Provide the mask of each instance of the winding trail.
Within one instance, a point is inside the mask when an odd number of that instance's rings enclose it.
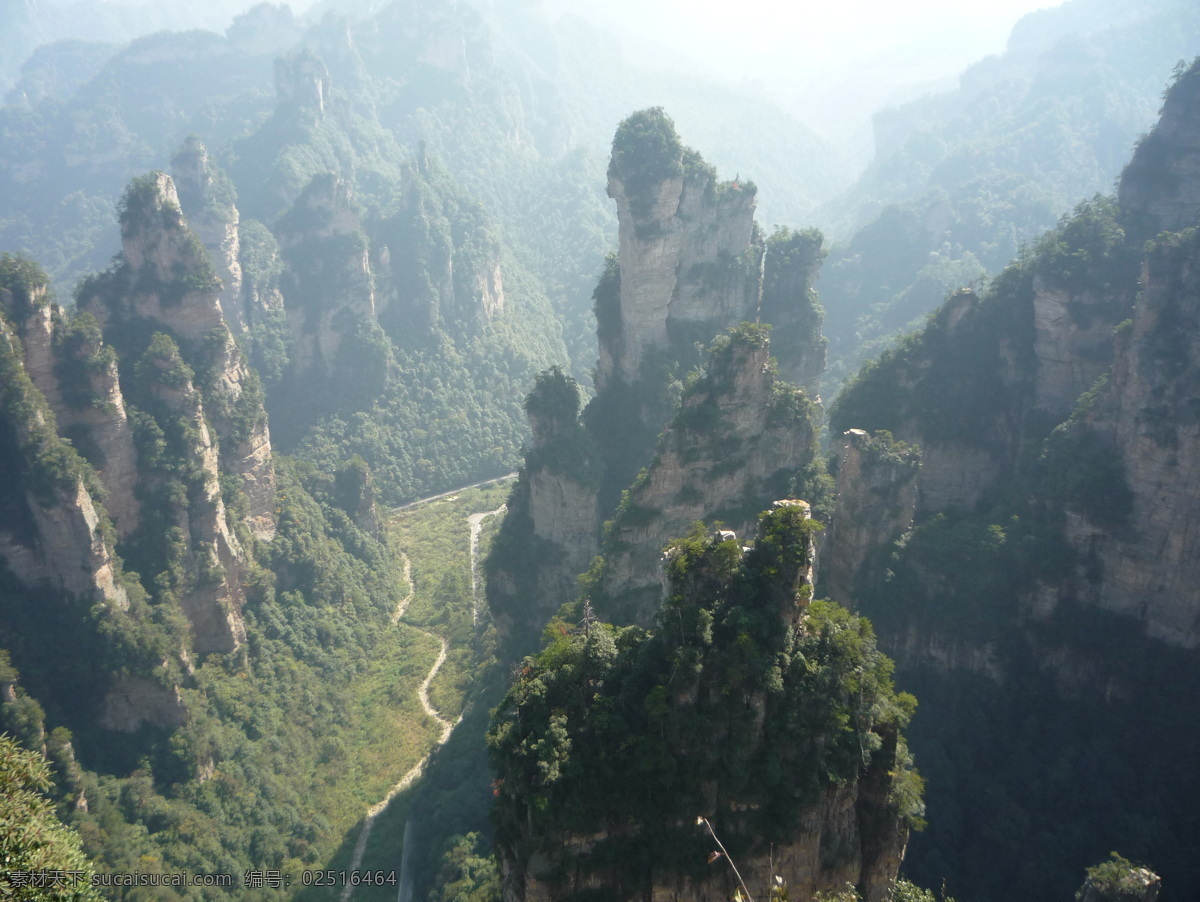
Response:
[[[415,590],[411,575],[411,561],[407,554],[403,552],[399,552],[403,559],[403,567],[402,578],[407,586],[407,593],[398,603],[392,615],[391,620],[392,624],[398,624],[400,620],[407,610],[408,606],[415,594]]]
[[[361,831],[355,845],[348,871],[359,871],[375,820],[397,795],[409,787],[423,772],[434,750],[447,742],[461,716],[453,723],[443,718],[429,700],[428,690],[447,657],[449,649],[447,641],[433,633],[414,626],[421,634],[439,639],[440,653],[418,689],[418,699],[424,712],[441,726],[441,734],[427,754],[390,789],[384,798],[368,809]],[[470,529],[470,559],[473,623],[477,624],[478,612],[477,560],[479,537],[485,520],[504,511],[507,506],[503,504],[494,510],[469,514],[467,518]],[[391,623],[398,625],[415,595],[411,561],[407,554],[399,552],[403,559],[402,578],[407,587],[407,593],[398,603],[391,616]],[[355,887],[348,883],[342,891],[339,902],[349,902]],[[404,505],[409,507],[450,496],[455,492],[449,492]],[[406,847],[411,825],[410,820],[405,827]],[[510,477],[505,477],[477,484],[483,486]]]
[[[427,754],[396,783],[390,789],[384,798],[368,809],[361,832],[356,842],[348,870],[359,871],[375,819],[387,808],[396,795],[408,788],[422,773],[434,750],[447,742],[453,731],[455,724],[443,719],[429,699],[428,692],[431,684],[447,657],[448,645],[445,640],[428,631],[413,627],[424,635],[437,638],[440,644],[440,650],[437,658],[418,689],[418,698],[424,712],[441,726],[441,734]],[[407,554],[401,553],[404,559],[402,577],[407,586],[407,594],[401,599],[392,615],[392,624],[398,624],[415,594],[415,587],[411,575],[411,562]],[[340,898],[342,902],[350,902],[354,887],[348,883],[344,888]]]
[[[477,626],[478,622],[478,589],[477,568],[478,544],[484,521],[493,516],[500,514],[506,510],[506,504],[502,504],[492,511],[472,513],[467,519],[470,527],[470,565],[472,600],[472,623]]]

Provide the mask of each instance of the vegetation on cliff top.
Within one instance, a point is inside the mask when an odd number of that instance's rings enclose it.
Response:
[[[692,824],[701,812],[714,820],[734,856],[786,841],[825,788],[849,784],[876,767],[894,771],[889,802],[895,822],[919,822],[921,785],[896,737],[913,710],[914,699],[892,692],[891,664],[876,648],[869,623],[832,603],[807,601],[812,588],[801,577],[811,554],[813,523],[798,506],[763,514],[757,543],[744,557],[737,542],[708,538],[702,525],[671,547],[668,569],[672,587],[654,633],[597,622],[586,600],[568,609],[546,629],[547,645],[539,655],[525,659],[513,688],[495,713],[488,740],[496,776],[496,840],[502,856],[520,871],[537,852],[549,854],[548,868],[536,876],[555,885],[576,868],[602,877],[619,867],[624,891],[648,887],[654,876],[704,875],[707,846]],[[578,850],[563,849],[554,838],[563,832],[594,838]]]

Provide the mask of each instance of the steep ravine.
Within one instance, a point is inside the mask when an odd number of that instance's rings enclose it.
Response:
[[[446,640],[429,631],[406,623],[423,636],[435,638],[440,642],[440,649],[437,657],[418,689],[417,696],[424,713],[440,725],[441,733],[429,750],[388,792],[382,799],[369,808],[353,851],[349,871],[356,871],[360,868],[375,821],[387,808],[396,796],[412,785],[422,774],[434,751],[448,741],[461,716],[453,723],[442,717],[429,699],[429,689],[448,656],[449,646]],[[477,581],[479,539],[484,521],[493,516],[503,513],[506,508],[503,504],[493,510],[479,511],[468,515],[472,610],[473,623],[477,622],[479,592]],[[392,615],[392,624],[400,624],[416,594],[412,576],[412,563],[408,555],[400,551],[403,562],[402,577],[407,590]],[[434,501],[453,497],[460,489],[453,492],[441,493],[404,505],[406,509]],[[348,902],[353,896],[353,885],[347,885],[340,896],[341,902]],[[476,488],[496,481],[491,480],[464,488]],[[406,823],[405,836],[409,835],[412,829],[411,823]]]

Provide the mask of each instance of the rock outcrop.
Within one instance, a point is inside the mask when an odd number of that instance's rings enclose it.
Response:
[[[58,433],[68,438],[96,469],[106,490],[105,506],[121,538],[129,535],[138,525],[139,503],[136,496],[137,454],[119,380],[115,355],[105,344],[93,317],[82,313],[69,322],[63,310],[40,294],[30,306],[15,303],[11,292],[0,290],[0,305],[15,325],[24,351],[25,370],[55,416]]]
[[[533,438],[517,483],[507,503],[508,511],[486,564],[489,609],[511,657],[531,651],[542,626],[560,605],[574,596],[577,576],[586,569],[598,547],[597,466],[594,446],[578,418],[580,401],[578,386],[557,367],[539,377],[525,404]]]
[[[87,465],[58,437],[53,412],[24,369],[22,344],[5,316],[0,316],[0,431],[13,479],[4,494],[3,515],[0,525],[0,559],[24,584],[49,586],[88,602],[108,604],[122,610],[129,605],[124,587],[120,584],[109,537],[105,532],[105,519],[85,481]]]
[[[526,659],[517,682],[495,715],[489,741],[497,774],[497,836],[506,902],[575,898],[584,894],[674,902],[727,899],[737,891],[738,879],[721,854],[708,856],[718,835],[741,875],[754,885],[775,884],[799,900],[853,886],[869,902],[888,899],[906,847],[909,819],[919,813],[919,795],[902,788],[915,780],[899,731],[907,720],[884,674],[890,666],[875,650],[867,624],[828,602],[811,604],[814,527],[806,503],[788,499],[761,516],[752,550],[720,534],[710,538],[695,533],[671,546],[667,554],[669,586],[656,633],[648,638],[636,628],[614,632],[584,608],[582,625],[572,634],[568,626],[540,657]],[[848,658],[836,658],[827,642],[841,629],[853,630],[863,641]],[[828,729],[843,715],[857,726],[845,732]],[[852,675],[863,695],[836,688]],[[828,677],[816,685],[805,676],[815,667]],[[847,742],[854,750],[845,760],[838,749]]]
[[[207,423],[204,402],[176,345],[165,335],[159,332],[140,364],[140,379],[160,419],[170,423],[172,444],[182,445],[182,455],[192,471],[186,486],[186,504],[173,503],[162,513],[178,537],[190,578],[178,587],[181,606],[191,626],[193,646],[199,654],[232,652],[244,642],[245,630],[240,611],[245,601],[242,580],[247,565],[245,552],[229,520],[220,487],[221,470],[217,448]]]
[[[756,188],[749,182],[717,182],[715,171],[695,153],[682,145],[661,108],[636,113],[623,122],[615,135],[609,173],[608,195],[616,202],[618,218],[620,283],[613,336],[602,335],[596,375],[597,391],[602,392],[615,379],[631,384],[643,377],[643,364],[657,351],[688,349],[694,341],[706,342],[722,328],[757,317],[762,242],[753,243]]]
[[[860,428],[844,432],[837,443],[836,500],[835,512],[829,527],[821,571],[823,591],[833,600],[845,605],[851,605],[855,599],[854,582],[869,555],[883,543],[896,540],[913,525],[917,507],[917,477],[920,464],[920,450],[894,441],[888,434],[869,435]]]
[[[705,375],[685,392],[679,413],[660,438],[655,458],[627,493],[608,528],[603,548],[604,570],[592,589],[592,601],[606,619],[650,625],[663,597],[662,550],[671,538],[685,533],[692,523],[718,521],[738,535],[748,536],[771,499],[780,497],[816,457],[816,411],[802,392],[776,379],[765,327],[742,326],[721,337],[710,350]]]
[[[374,279],[369,259],[367,241],[349,183],[330,172],[315,176],[280,221],[276,231],[285,264],[281,285],[293,340],[292,369],[297,378],[332,372],[339,364],[339,351],[345,338],[363,321],[374,322],[376,315]]]
[[[713,168],[680,142],[672,122],[660,108],[635,113],[621,124],[614,137],[607,189],[618,208],[619,253],[609,257],[594,294],[600,352],[595,377],[597,392],[577,422],[539,437],[539,428],[492,557],[510,555],[521,563],[497,566],[489,575],[489,600],[501,623],[511,626],[518,596],[527,610],[521,621],[537,635],[539,623],[575,594],[575,579],[597,552],[604,519],[616,517],[605,555],[611,557],[601,584],[594,585],[597,604],[607,615],[649,622],[659,599],[658,556],[664,542],[699,518],[722,518],[743,529],[770,498],[787,492],[787,482],[813,463],[811,408],[825,359],[821,311],[811,287],[822,254],[820,233],[780,230],[766,240],[754,222],[756,187],[746,180],[719,181]],[[803,380],[808,396],[776,382],[762,326],[737,333],[712,360],[707,378],[686,393],[685,408],[665,437],[657,459],[618,510],[621,494],[655,455],[655,440],[677,413],[683,375],[702,362],[702,349],[724,330],[759,319],[760,306],[776,320],[786,353],[778,368]],[[546,555],[515,551],[546,540]]]
[[[201,653],[234,650],[245,636],[239,612],[245,598],[240,584],[247,564],[243,538],[271,539],[275,528],[274,472],[261,385],[246,364],[223,317],[220,297],[221,283],[200,240],[185,222],[172,179],[160,172],[133,181],[123,201],[121,218],[123,258],[114,269],[85,283],[79,294],[79,308],[99,322],[130,365],[126,374],[136,385],[138,404],[169,440],[167,447],[151,443],[153,459],[140,469],[139,495],[154,498],[153,522],[146,523],[138,542],[163,543],[162,529],[173,537],[170,554],[182,568],[171,585],[192,626],[194,647]],[[191,162],[189,191],[205,195],[203,158],[184,155]],[[236,522],[222,496],[222,476],[236,478],[239,509]],[[159,330],[147,346],[146,322]],[[164,454],[180,455],[175,464],[167,464]],[[243,521],[248,531],[238,538]]]
[[[242,271],[240,262],[239,213],[234,201],[234,190],[227,176],[215,168],[202,141],[191,135],[172,159],[172,173],[179,200],[189,227],[199,238],[207,251],[221,285],[218,296],[223,316],[228,326],[239,334],[246,330],[247,320],[242,294]]]

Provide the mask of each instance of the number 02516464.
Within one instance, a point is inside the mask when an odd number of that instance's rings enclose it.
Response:
[[[373,886],[396,886],[398,882],[395,870],[360,871],[356,870],[303,870],[302,881],[305,886],[356,886],[360,885]]]

